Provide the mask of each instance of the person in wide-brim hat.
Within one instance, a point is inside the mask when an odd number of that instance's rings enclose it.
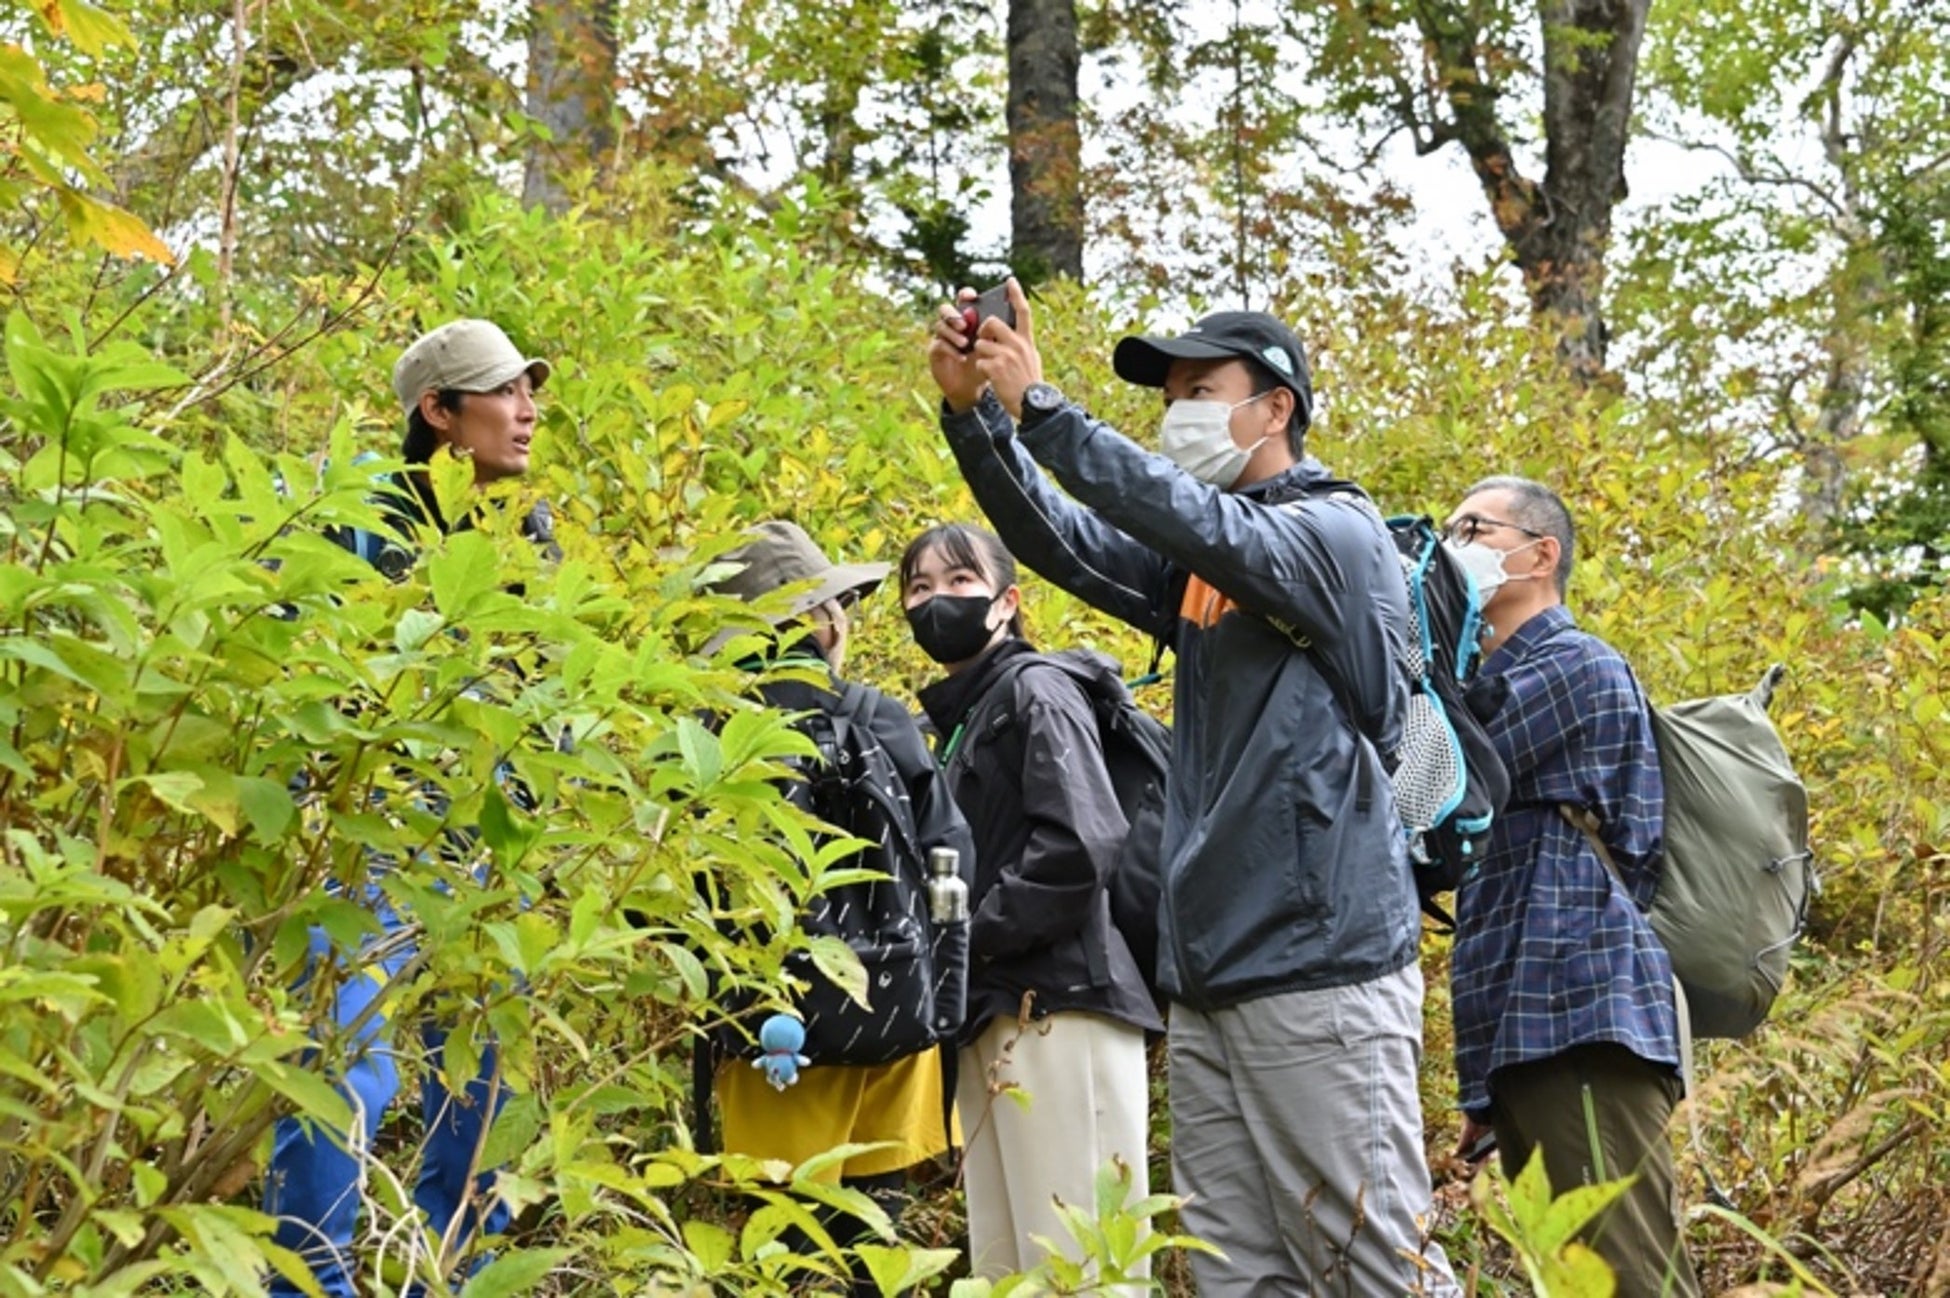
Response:
[[[829,670],[824,681],[792,677],[756,681],[756,698],[788,716],[845,718],[851,732],[882,755],[887,785],[874,784],[911,823],[885,840],[913,843],[912,864],[927,860],[931,849],[946,849],[971,872],[974,854],[966,823],[949,796],[914,720],[899,700],[840,676],[848,627],[847,606],[879,585],[890,569],[886,563],[837,564],[796,524],[776,519],[756,525],[721,561],[731,572],[710,582],[710,590],[751,602],[776,631],[772,662],[824,663]],[[872,1198],[895,1224],[906,1202],[907,1169],[941,1156],[960,1138],[945,1102],[941,1050],[929,1047],[880,1064],[825,1061],[808,1040],[809,1061],[789,1088],[780,1089],[742,1053],[742,1042],[716,1037],[704,1046],[726,1152],[795,1166],[843,1145],[855,1150],[841,1161],[825,1160],[809,1179],[837,1183]],[[844,1212],[818,1206],[814,1211],[833,1240],[850,1247],[875,1240],[871,1229]],[[841,1292],[864,1296],[881,1290],[859,1263]],[[812,1252],[812,1241],[797,1233],[786,1237],[796,1252]],[[735,633],[725,632],[713,644],[720,648]],[[942,1028],[950,1035],[959,1017]]]
[[[733,572],[710,583],[710,590],[752,603],[790,587],[793,593],[781,603],[773,602],[760,615],[777,628],[811,617],[811,633],[834,670],[840,670],[847,630],[846,607],[877,588],[890,570],[885,562],[842,564],[833,562],[799,525],[785,520],[768,520],[749,529],[747,542],[722,556],[721,563],[734,566]],[[716,652],[737,633],[729,629],[714,637],[705,652]]]

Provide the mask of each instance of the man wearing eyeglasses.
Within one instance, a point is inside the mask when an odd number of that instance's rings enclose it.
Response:
[[[1496,476],[1475,485],[1446,524],[1445,540],[1484,590],[1491,633],[1471,701],[1511,776],[1512,790],[1481,867],[1458,891],[1452,977],[1456,1054],[1464,1122],[1461,1152],[1482,1149],[1492,1132],[1506,1175],[1515,1176],[1541,1147],[1553,1191],[1634,1176],[1632,1186],[1595,1219],[1584,1238],[1613,1267],[1620,1297],[1697,1295],[1700,1289],[1683,1245],[1671,1148],[1664,1133],[1680,1094],[1678,1026],[1669,958],[1645,919],[1662,863],[1664,794],[1647,705],[1624,658],[1578,627],[1563,602],[1573,563],[1575,530],[1564,503],[1545,486],[1519,478]],[[1609,868],[1560,808],[1594,814],[1615,868]]]

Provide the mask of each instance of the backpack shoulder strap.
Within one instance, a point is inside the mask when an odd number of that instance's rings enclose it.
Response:
[[[813,716],[822,718],[832,733],[830,761],[845,783],[848,794],[874,804],[900,842],[889,847],[924,876],[926,868],[919,830],[903,786],[898,795],[892,785],[903,781],[896,762],[875,733],[869,717],[862,715],[868,696],[864,688],[849,682],[838,682],[836,702],[831,709],[816,709]]]
[[[1261,618],[1291,640],[1298,651],[1308,654],[1354,728],[1380,750],[1378,737],[1367,733],[1360,725],[1358,710],[1352,707],[1345,686],[1326,658],[1313,652],[1312,643],[1306,636],[1274,619]],[[1282,501],[1276,508],[1291,510],[1315,500],[1324,499],[1350,504],[1365,513],[1379,526],[1385,540],[1390,536],[1390,525],[1370,498],[1348,483],[1331,480],[1318,485],[1323,489]],[[1407,663],[1397,654],[1396,663],[1398,670],[1408,674]],[[1389,754],[1382,753],[1384,761],[1390,761]]]
[[[1689,1008],[1682,985],[1675,971],[1671,984],[1676,1012],[1680,1078],[1687,1115],[1690,1143],[1707,1190],[1708,1201],[1733,1211],[1735,1205],[1715,1178],[1700,1136],[1697,1114],[1693,1043]],[[1598,834],[1599,822],[1596,813],[1587,808],[1577,808],[1561,803],[1558,810],[1565,820],[1583,833],[1594,852],[1610,873],[1629,900],[1631,895],[1611,853]]]
[[[1047,660],[1042,654],[1021,654],[1013,661],[1004,665],[942,744],[937,762],[944,770],[969,743],[983,741],[1011,727],[1014,720],[1014,689],[1017,678],[1031,665]]]

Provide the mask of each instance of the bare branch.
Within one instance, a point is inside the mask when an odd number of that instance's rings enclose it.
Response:
[[[1824,101],[1826,109],[1821,137],[1825,156],[1831,165],[1839,171],[1844,169],[1847,158],[1847,136],[1844,130],[1843,113],[1844,87],[1848,64],[1858,47],[1857,37],[1852,32],[1844,34],[1838,39],[1816,91],[1811,98],[1817,97]]]
[[[1811,179],[1778,167],[1768,167],[1745,155],[1718,143],[1697,141],[1659,131],[1645,131],[1646,136],[1690,151],[1715,154],[1729,163],[1743,182],[1752,185],[1803,190],[1830,210],[1838,220],[1847,220],[1849,213],[1848,205]]]

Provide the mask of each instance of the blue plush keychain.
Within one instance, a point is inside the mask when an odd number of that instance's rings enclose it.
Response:
[[[751,1062],[752,1066],[764,1070],[767,1081],[780,1092],[799,1081],[799,1069],[810,1065],[811,1060],[799,1052],[804,1044],[806,1035],[803,1023],[796,1017],[780,1013],[766,1019],[759,1030],[758,1039],[764,1054]]]

